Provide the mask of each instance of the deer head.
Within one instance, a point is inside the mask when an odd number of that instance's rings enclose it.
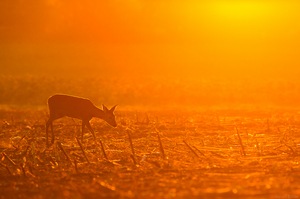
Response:
[[[104,117],[102,118],[110,125],[114,127],[118,126],[117,125],[116,120],[115,122],[115,118],[114,111],[117,105],[113,106],[111,109],[108,109],[105,105],[101,105],[103,106]]]

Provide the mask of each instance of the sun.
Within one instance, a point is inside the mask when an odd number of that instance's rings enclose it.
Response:
[[[266,2],[260,1],[220,1],[216,3],[212,3],[211,7],[212,11],[212,13],[216,15],[217,17],[221,17],[228,18],[234,20],[258,20],[266,17],[270,15],[274,9],[276,4],[272,3],[272,4]]]

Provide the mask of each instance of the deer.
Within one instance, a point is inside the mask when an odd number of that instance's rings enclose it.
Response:
[[[81,140],[83,141],[84,130],[85,126],[87,127],[92,134],[95,141],[96,141],[96,137],[93,129],[90,124],[90,120],[95,117],[95,118],[99,118],[107,122],[111,127],[118,127],[115,118],[114,111],[117,105],[113,106],[110,110],[103,104],[103,110],[97,107],[88,99],[75,96],[68,95],[62,94],[56,94],[48,98],[49,118],[46,124],[46,143],[48,147],[48,130],[50,125],[52,135],[51,144],[55,143],[54,142],[53,121],[66,116],[73,118],[80,119],[82,122]]]

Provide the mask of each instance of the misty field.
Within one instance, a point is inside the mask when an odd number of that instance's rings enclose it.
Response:
[[[300,192],[300,114],[296,111],[232,111],[228,110],[210,111],[148,111],[116,110],[116,116],[119,126],[115,128],[110,127],[101,120],[93,119],[91,123],[98,139],[97,145],[87,130],[81,143],[81,125],[80,121],[68,118],[57,120],[54,124],[56,139],[52,147],[46,148],[45,131],[45,123],[49,112],[45,109],[3,109],[0,113],[1,126],[0,131],[0,148],[1,152],[0,173],[0,198],[232,198],[236,197],[245,198],[300,198]],[[100,144],[102,140],[103,150]]]
[[[48,75],[17,75],[13,76],[5,75],[0,75],[0,105],[15,106],[38,106],[45,107],[48,97],[56,93],[61,93],[89,98],[97,105],[105,104],[110,105],[118,104],[121,108],[128,107],[140,107],[152,110],[155,109],[161,110],[162,109],[185,110],[188,108],[194,110],[198,108],[203,109],[209,109],[212,107],[226,107],[232,109],[238,109],[243,108],[251,109],[259,107],[267,108],[274,107],[286,107],[291,108],[300,107],[299,101],[300,97],[300,87],[297,81],[274,79],[267,77],[253,81],[252,77],[239,79],[201,78],[178,78],[165,76],[135,76],[117,75],[108,77],[102,74],[95,76],[60,76],[60,77]]]
[[[0,199],[13,198],[53,199],[68,198],[76,199],[95,198],[146,199],[177,198],[181,199],[200,198],[251,198],[300,199],[300,22],[300,1],[274,1],[228,0],[216,1],[120,0],[104,1],[88,0],[84,1],[34,0],[0,0]],[[48,146],[46,133],[56,117],[53,125],[55,137],[52,144]],[[65,115],[83,119],[58,118]],[[82,125],[87,127],[82,135]],[[51,110],[49,114],[47,101]]]

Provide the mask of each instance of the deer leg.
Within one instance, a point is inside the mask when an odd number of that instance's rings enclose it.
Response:
[[[49,118],[48,121],[46,123],[46,144],[48,147],[48,132],[49,126],[52,122]]]
[[[53,127],[53,123],[52,121],[50,127],[51,127],[52,137],[51,142],[53,145],[54,141],[54,136]]]
[[[82,121],[82,131],[81,138],[81,142],[83,142],[84,129],[86,124],[86,122],[84,121]]]
[[[48,129],[51,122],[50,123],[50,118],[46,123],[46,144],[48,147]]]
[[[48,132],[49,126],[50,126],[52,134],[52,144],[54,139],[53,127],[53,123],[52,125],[53,121],[50,117],[46,123],[46,144],[48,147]]]
[[[96,141],[96,139],[94,131],[91,126],[89,122],[87,122],[86,125],[92,134],[95,141]]]

